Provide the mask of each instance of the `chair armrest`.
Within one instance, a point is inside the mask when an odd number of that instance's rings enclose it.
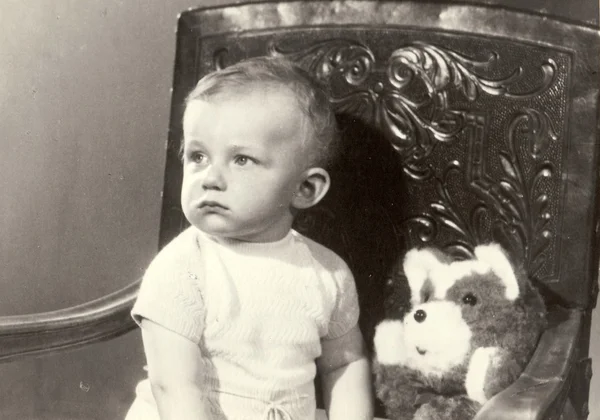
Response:
[[[567,397],[571,370],[577,354],[577,345],[580,335],[583,315],[580,310],[562,310],[549,312],[549,328],[545,330],[531,359],[522,375],[510,386],[489,400],[476,415],[475,420],[507,420],[558,419],[561,413]]]
[[[136,324],[130,316],[130,312],[138,292],[140,279],[122,289],[101,298],[83,304],[60,310],[36,314],[0,317],[0,363],[12,361],[28,356],[56,352],[110,339],[123,334],[135,328]]]

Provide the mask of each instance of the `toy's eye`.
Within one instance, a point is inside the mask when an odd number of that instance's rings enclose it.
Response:
[[[471,293],[467,293],[462,299],[463,303],[471,306],[475,306],[476,305],[478,300],[477,300],[476,296]]]

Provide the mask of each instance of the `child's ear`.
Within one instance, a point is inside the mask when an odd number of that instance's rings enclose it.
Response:
[[[303,178],[299,184],[292,200],[292,206],[297,209],[306,209],[315,205],[325,196],[329,189],[331,181],[328,172],[322,168],[314,167],[316,168],[311,168],[304,172]]]

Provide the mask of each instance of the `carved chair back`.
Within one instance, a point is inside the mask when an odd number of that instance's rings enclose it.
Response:
[[[306,69],[331,87],[333,104],[338,112],[344,145],[340,158],[331,170],[334,187],[322,204],[300,216],[295,227],[337,251],[349,264],[356,276],[362,307],[361,324],[368,339],[384,310],[384,298],[391,294],[400,303],[406,294],[401,282],[385,282],[398,255],[411,246],[438,245],[460,256],[468,255],[476,244],[494,240],[503,244],[525,263],[533,279],[537,281],[549,302],[568,307],[590,308],[595,301],[598,260],[597,245],[600,226],[598,219],[598,38],[596,30],[508,10],[421,2],[313,1],[262,3],[183,12],[179,23],[161,238],[163,245],[186,225],[179,206],[181,170],[178,155],[184,97],[205,73],[255,55],[282,55],[302,64]]]

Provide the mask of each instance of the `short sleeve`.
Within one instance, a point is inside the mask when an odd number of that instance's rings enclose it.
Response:
[[[131,312],[133,319],[140,326],[142,319],[148,319],[170,330],[187,338],[196,343],[200,342],[204,328],[204,304],[201,289],[201,271],[190,263],[190,250],[181,248],[192,246],[191,242],[178,237],[161,251],[152,262],[145,273],[136,301]]]
[[[334,275],[336,282],[336,291],[335,302],[329,324],[328,332],[323,339],[334,339],[343,336],[357,324],[359,316],[359,305],[354,278],[350,270],[342,260],[341,268],[337,269]]]

